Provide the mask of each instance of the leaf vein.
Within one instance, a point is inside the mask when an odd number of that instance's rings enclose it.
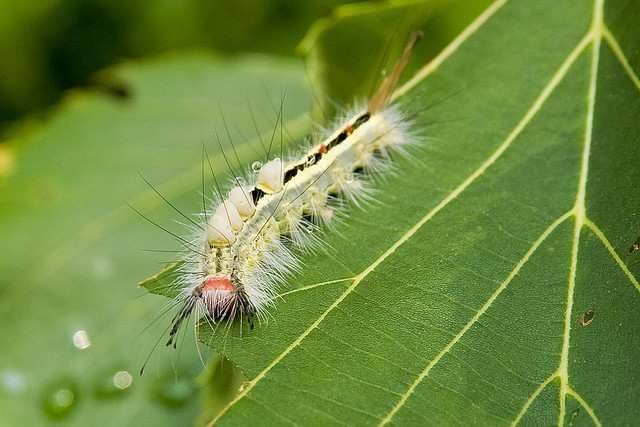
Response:
[[[330,338],[348,347],[353,349],[355,351],[380,360],[394,367],[411,375],[412,373],[407,369],[397,364],[390,360],[378,355],[371,352],[355,346],[346,341],[342,340],[327,332],[320,328],[317,328],[318,332],[324,334]]]
[[[436,71],[442,63],[454,53],[455,53],[460,46],[481,27],[505,4],[507,0],[496,0],[468,26],[432,60],[421,69],[408,81],[393,94],[393,100],[402,95],[410,90],[429,75]]]
[[[307,351],[310,357],[329,369],[335,372],[339,375],[341,375],[353,381],[370,387],[375,388],[389,394],[399,396],[401,394],[388,388],[359,378],[353,376],[345,372],[338,369],[331,364],[326,362],[320,358],[316,356],[313,352]]]
[[[615,249],[602,230],[593,222],[589,218],[585,218],[584,224],[601,242],[608,251],[619,267],[634,287],[640,292],[640,284],[628,267],[621,258],[618,254]]]
[[[630,79],[634,84],[639,91],[640,89],[640,79],[634,71],[629,62],[625,54],[614,35],[610,31],[606,24],[603,24],[602,29],[602,34],[605,40],[612,50],[614,54],[622,66],[624,70]]]
[[[569,211],[561,216],[548,226],[525,254],[503,282],[493,293],[485,303],[469,321],[459,332],[441,351],[435,358],[431,360],[391,411],[385,417],[380,424],[381,426],[387,424],[410,397],[418,386],[430,372],[439,362],[474,325],[479,319],[490,307],[500,294],[504,291],[537,249],[555,229],[569,217],[573,214]]]
[[[437,386],[458,396],[468,403],[473,407],[477,409],[481,412],[491,417],[501,421],[508,421],[507,419],[499,415],[493,414],[486,409],[480,406],[472,399],[462,393],[447,386],[435,380],[435,379],[431,377],[427,379],[437,385]],[[466,407],[465,410],[469,410]]]
[[[531,405],[539,395],[546,387],[549,384],[558,377],[558,373],[554,371],[554,373],[536,387],[531,395],[527,399],[524,403],[520,410],[511,424],[511,427],[515,427],[521,420],[528,410]]]
[[[541,108],[544,103],[569,70],[570,66],[576,61],[580,54],[592,40],[594,34],[590,32],[583,38],[560,66],[543,89],[530,108],[498,148],[469,176],[411,228],[386,251],[354,279],[353,283],[298,337],[281,353],[277,356],[230,402],[225,406],[217,416],[213,418],[207,426],[213,426],[232,407],[252,390],[259,381],[306,338],[362,281],[365,277],[409,239],[426,223],[462,193],[494,164],[510,146],[517,137]],[[432,67],[427,66],[421,72],[420,80],[429,74],[447,58],[471,35],[501,7],[506,2],[498,0],[484,12],[431,62]],[[396,92],[395,97],[399,96],[408,90],[416,84],[415,78]],[[568,213],[561,218],[567,217]]]
[[[301,292],[328,285],[340,283],[349,281],[355,278],[350,277],[348,278],[344,278],[327,281],[323,282],[319,282],[314,284],[308,285],[287,291],[277,295],[271,299],[282,298],[291,294]]]
[[[579,393],[569,386],[567,393],[569,395],[573,398],[584,408],[591,418],[594,423],[597,427],[602,427],[602,424],[595,414],[595,412],[593,409],[585,400]]]
[[[567,292],[562,349],[558,369],[558,373],[560,381],[558,427],[563,427],[566,413],[566,397],[569,387],[569,358],[571,327],[571,320],[576,280],[580,237],[586,216],[586,193],[590,153],[593,131],[597,79],[598,75],[599,57],[602,34],[604,0],[593,0],[593,17],[588,35],[592,37],[593,41],[587,102],[587,110],[584,140],[576,198],[573,209],[575,220],[571,253],[570,268],[567,286]]]
[[[267,411],[273,414],[278,418],[286,422],[291,425],[295,426],[299,425],[292,420],[280,414],[276,411],[269,407],[269,405],[263,403],[252,397],[249,397],[249,400],[253,402]]]

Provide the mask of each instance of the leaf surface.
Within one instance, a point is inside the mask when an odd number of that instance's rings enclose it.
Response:
[[[352,212],[346,224],[326,237],[334,252],[304,258],[305,270],[283,294],[271,322],[248,335],[210,335],[210,344],[236,362],[250,379],[238,395],[209,425],[326,425],[330,424],[463,425],[568,425],[633,424],[639,417],[640,370],[635,353],[640,344],[639,252],[630,249],[640,234],[638,219],[640,168],[640,101],[638,31],[639,7],[633,2],[546,1],[496,1],[399,91],[399,101],[420,111],[414,127],[428,138],[413,160],[398,162],[401,173],[380,186],[379,206]]]
[[[73,92],[43,125],[0,147],[0,290],[0,312],[4,342],[0,356],[0,422],[4,425],[42,425],[57,417],[66,425],[189,425],[195,419],[199,400],[193,379],[202,367],[190,336],[185,337],[181,352],[164,349],[164,331],[171,317],[156,319],[167,307],[165,298],[149,296],[134,285],[162,262],[175,259],[176,253],[147,252],[142,249],[179,250],[171,237],[150,225],[128,208],[127,203],[174,232],[184,234],[187,230],[175,222],[177,216],[139,177],[143,175],[186,214],[201,210],[201,144],[207,144],[214,169],[227,169],[213,134],[216,129],[224,138],[223,111],[240,156],[255,157],[256,142],[247,145],[244,138],[256,138],[246,100],[250,99],[260,132],[270,136],[282,90],[287,89],[286,119],[293,121],[288,130],[294,135],[308,129],[304,114],[310,104],[301,63],[260,57],[231,60],[216,59],[205,53],[192,53],[121,65],[106,75],[123,92],[118,98],[99,93]],[[54,418],[43,408],[65,395],[56,394],[61,388],[75,393],[71,410]],[[113,377],[118,370],[129,371],[133,382],[124,393],[113,389]],[[160,335],[163,339],[143,378],[137,372]],[[74,334],[83,329],[87,336]]]
[[[428,0],[394,1],[383,2],[365,2],[343,5],[336,8],[331,16],[317,21],[310,29],[300,45],[300,50],[306,53],[310,76],[318,92],[316,104],[326,115],[337,103],[350,105],[355,100],[367,99],[381,82],[385,73],[390,71],[396,58],[400,55],[410,33],[421,30],[425,37],[415,46],[413,55],[402,78],[409,76],[440,51],[484,9],[490,4],[491,0]]]

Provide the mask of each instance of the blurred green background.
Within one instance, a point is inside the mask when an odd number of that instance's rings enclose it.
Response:
[[[279,102],[285,92],[286,144],[295,144],[313,130],[312,123],[326,124],[336,106],[367,97],[400,51],[410,31],[420,29],[426,34],[417,48],[405,78],[433,57],[491,1],[487,0],[391,0],[345,4],[331,0],[240,0],[234,1],[172,0],[119,2],[103,0],[36,0],[16,2],[0,0],[0,268],[0,327],[4,336],[0,359],[0,426],[45,425],[200,425],[207,421],[238,389],[244,378],[231,363],[202,348],[206,369],[193,344],[193,331],[188,331],[178,351],[166,350],[161,342],[143,378],[136,373],[158,337],[162,337],[169,319],[156,320],[168,303],[164,297],[147,295],[135,284],[157,271],[176,254],[143,251],[147,249],[177,250],[180,246],[165,234],[146,223],[127,207],[127,202],[175,232],[184,233],[173,212],[139,179],[141,173],[187,213],[200,210],[201,144],[208,145],[216,171],[227,171],[212,134],[227,122],[241,161],[248,166],[259,154],[259,139],[271,135]]]
[[[125,2],[106,0],[42,0],[20,1],[0,0],[0,111],[0,126],[6,127],[11,122],[27,114],[38,113],[59,99],[63,90],[78,86],[99,85],[93,76],[97,70],[123,60],[173,50],[204,48],[226,53],[259,52],[288,56],[296,55],[295,48],[315,19],[328,15],[335,6],[346,1],[334,0],[233,0],[161,0],[152,2],[135,0]]]

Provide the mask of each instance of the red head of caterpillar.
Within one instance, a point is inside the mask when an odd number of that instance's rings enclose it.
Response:
[[[180,325],[194,313],[215,325],[223,321],[246,320],[252,329],[254,318],[265,319],[268,308],[273,304],[280,286],[290,274],[301,269],[294,249],[311,250],[319,243],[318,231],[322,226],[335,222],[341,199],[359,203],[370,197],[371,183],[369,177],[383,173],[389,167],[392,153],[403,153],[404,147],[413,141],[409,122],[398,107],[389,104],[393,91],[408,60],[413,46],[420,36],[417,32],[411,38],[400,59],[364,109],[360,109],[339,121],[335,131],[300,155],[286,160],[280,156],[254,168],[254,173],[245,180],[235,179],[235,187],[223,194],[212,170],[218,196],[214,209],[203,211],[204,225],[195,223],[200,230],[195,241],[181,239],[191,249],[181,267],[177,281],[179,310],[171,324],[167,345],[175,345]]]

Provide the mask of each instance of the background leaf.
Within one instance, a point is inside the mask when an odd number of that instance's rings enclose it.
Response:
[[[134,58],[171,50],[206,48],[231,54],[246,52],[267,53],[290,56],[294,55],[296,45],[314,20],[329,13],[332,7],[343,2],[339,0],[237,0],[233,2],[222,0],[157,0],[151,8],[145,0],[130,0],[125,3],[100,0],[23,0],[18,3],[8,0],[0,0],[0,55],[3,59],[0,63],[0,136],[5,125],[25,114],[38,112],[61,97],[64,90],[80,85],[89,85],[99,89],[103,83],[92,78],[95,72],[125,58]]]
[[[426,35],[416,46],[414,54],[402,78],[410,76],[422,65],[438,53],[483,10],[490,4],[491,0],[423,0],[403,1],[394,0],[383,2],[366,2],[343,5],[336,8],[331,16],[317,21],[310,29],[298,48],[307,54],[307,62],[312,82],[319,93],[316,107],[328,116],[336,105],[349,105],[355,100],[367,99],[381,82],[384,73],[389,70],[404,48],[410,33],[420,30]]]
[[[235,399],[211,424],[226,425],[336,424],[367,425],[391,422],[398,425],[633,424],[638,417],[639,373],[635,352],[640,342],[639,253],[628,250],[639,235],[638,214],[640,84],[637,78],[640,54],[637,49],[639,8],[634,2],[542,1],[496,1],[412,81],[401,101],[422,113],[414,124],[429,140],[413,161],[398,162],[402,173],[381,186],[380,207],[353,212],[348,222],[327,238],[336,253],[305,258],[305,271],[283,295],[273,321],[246,336],[210,336],[210,343],[237,363],[250,380]]]
[[[41,425],[57,417],[69,425],[190,425],[195,418],[199,400],[193,379],[203,367],[194,350],[193,337],[186,336],[179,352],[159,348],[142,379],[137,374],[143,360],[170,320],[164,317],[145,330],[166,306],[166,298],[148,296],[134,284],[175,253],[145,253],[142,249],[178,249],[173,239],[146,223],[126,206],[127,202],[170,229],[184,234],[185,228],[174,223],[176,216],[140,179],[139,172],[188,213],[200,210],[201,144],[208,144],[215,168],[226,168],[213,137],[214,128],[223,133],[221,110],[229,124],[240,156],[256,158],[257,142],[247,143],[245,138],[255,138],[247,101],[251,102],[261,132],[271,134],[275,117],[274,109],[286,88],[286,116],[292,136],[308,132],[308,121],[303,113],[310,105],[300,62],[252,57],[234,60],[218,60],[207,54],[192,53],[123,65],[107,74],[123,90],[119,96],[82,92],[73,92],[42,127],[2,146],[0,168],[0,306],[4,343],[0,357],[0,418],[2,425]],[[113,375],[119,370],[131,372],[133,383],[124,393],[113,389]],[[82,351],[74,346],[73,337],[78,330],[86,330],[91,345]],[[72,391],[77,402],[68,413],[60,405],[66,394],[55,394],[62,388]],[[79,348],[89,344],[80,334]],[[222,375],[233,386],[234,376]]]

